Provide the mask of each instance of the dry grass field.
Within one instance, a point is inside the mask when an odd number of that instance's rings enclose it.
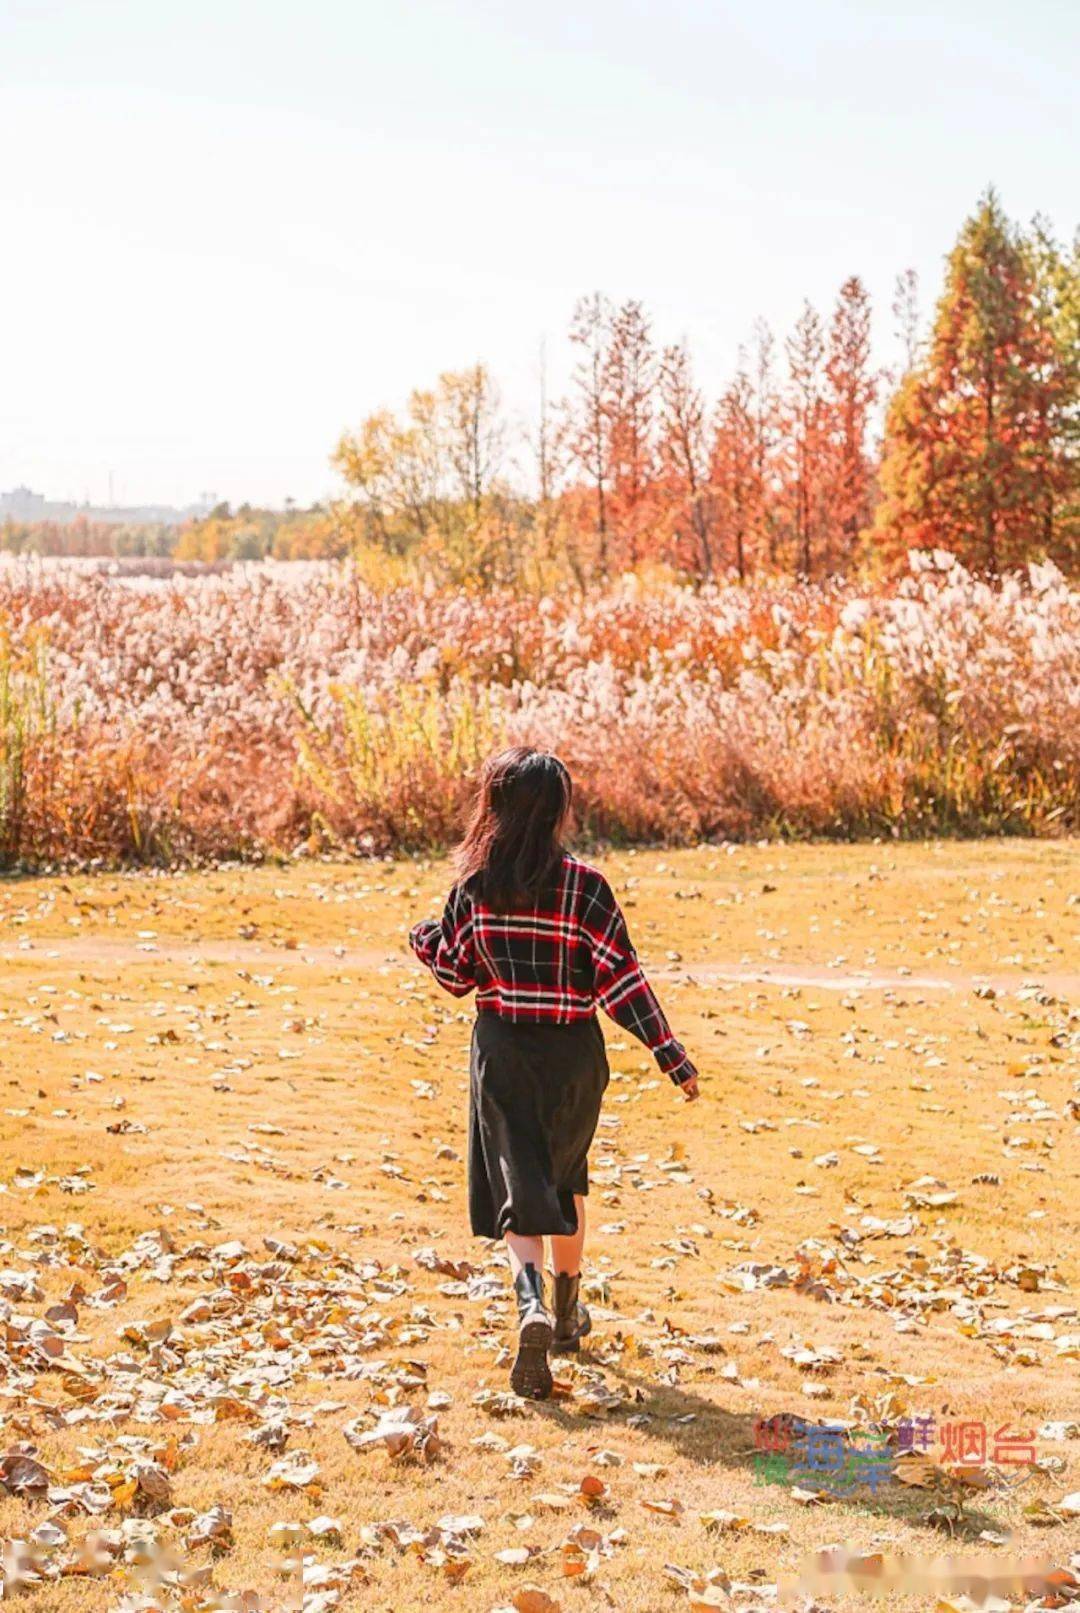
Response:
[[[1002,1567],[1039,1553],[1063,1570],[1044,1607],[1070,1601],[1080,1560],[1080,1127],[1080,860],[1076,843],[998,843],[619,852],[603,858],[672,1020],[702,1067],[703,1100],[686,1107],[640,1049],[606,1024],[613,1079],[593,1158],[590,1349],[559,1369],[556,1399],[526,1406],[506,1393],[511,1316],[499,1250],[470,1239],[463,1209],[468,1006],[442,996],[406,953],[406,927],[441,901],[446,865],[405,861],[11,880],[0,885],[0,1027],[3,1157],[0,1173],[0,1535],[29,1543],[5,1550],[6,1594],[32,1609],[296,1607],[295,1560],[303,1559],[306,1608],[475,1610],[768,1608],[811,1550],[837,1543],[881,1561],[981,1554]],[[827,1473],[763,1455],[759,1420],[779,1414],[892,1438],[885,1482],[837,1496]],[[944,1477],[942,1437],[961,1422],[987,1430],[988,1450],[968,1454],[966,1483]],[[914,1417],[934,1417],[933,1465],[898,1449]],[[967,1607],[959,1588],[891,1595],[896,1607]],[[159,1550],[171,1585],[140,1590],[141,1564]],[[814,1590],[815,1606],[858,1605],[839,1582]],[[1032,1588],[986,1606],[1033,1603]]]

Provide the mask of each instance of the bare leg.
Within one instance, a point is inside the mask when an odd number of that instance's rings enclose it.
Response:
[[[575,1204],[577,1215],[577,1232],[568,1236],[554,1236],[550,1237],[552,1269],[555,1274],[564,1273],[574,1276],[580,1274],[582,1254],[586,1230],[586,1199],[581,1195],[575,1195]]]
[[[525,1265],[532,1264],[538,1273],[543,1271],[543,1237],[533,1237],[512,1233],[506,1233],[505,1240],[510,1261],[512,1279],[516,1279]]]

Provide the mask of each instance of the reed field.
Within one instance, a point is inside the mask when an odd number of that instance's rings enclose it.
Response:
[[[1077,841],[1035,840],[620,850],[601,857],[673,1022],[702,1070],[702,1100],[688,1108],[637,1045],[607,1025],[613,1078],[593,1153],[587,1288],[596,1326],[582,1355],[559,1362],[553,1401],[520,1403],[506,1392],[513,1314],[502,1252],[467,1235],[464,1180],[467,1005],[441,995],[406,952],[408,922],[438,905],[450,876],[444,861],[410,858],[15,877],[0,883],[2,1444],[0,1477],[6,1601],[54,1613],[285,1609],[656,1610],[864,1607],[855,1586],[885,1585],[890,1608],[1066,1607],[1080,1591],[1080,1334],[1077,1194],[1080,1104]],[[842,1444],[876,1450],[876,1481],[845,1492],[828,1463],[797,1472],[776,1431],[828,1427]],[[268,595],[246,585],[219,607],[250,609],[258,646],[271,630]],[[700,620],[689,603],[650,649],[661,664]],[[809,1558],[833,1545],[820,1583],[789,1591]],[[1046,595],[1017,592],[1016,617],[1048,612]],[[627,628],[607,618],[606,641],[639,655]],[[555,635],[539,615],[523,658]],[[463,601],[455,639],[477,660]],[[169,690],[145,688],[165,731]],[[153,655],[118,628],[101,642]],[[932,1431],[927,1449],[904,1451],[913,1426]]]
[[[351,564],[255,564],[212,575],[138,576],[101,565],[5,558],[0,563],[0,862],[20,868],[139,862],[166,866],[218,858],[439,849],[453,840],[470,777],[481,757],[501,742],[534,742],[558,750],[579,780],[579,826],[587,838],[682,845],[717,839],[1070,833],[1080,827],[1080,595],[1050,563],[983,581],[943,554],[916,555],[898,583],[799,584],[777,580],[692,587],[638,574],[583,594],[440,588],[426,581],[368,583]]]

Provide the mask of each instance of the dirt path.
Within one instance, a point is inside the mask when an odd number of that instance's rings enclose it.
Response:
[[[1047,974],[1016,971],[1011,972],[991,971],[986,973],[958,971],[952,976],[933,976],[895,970],[835,970],[812,965],[759,967],[704,963],[668,967],[651,971],[659,977],[684,978],[694,983],[729,982],[817,988],[848,993],[863,990],[894,991],[930,991],[961,994],[986,985],[999,992],[1012,992],[1035,985],[1063,998],[1080,996],[1080,974],[1059,972]]]
[[[235,965],[278,969],[291,964],[348,969],[393,967],[406,961],[401,949],[255,942],[222,938],[133,942],[119,937],[66,937],[0,943],[0,961],[58,962],[127,968],[147,963],[197,964],[224,967]],[[1080,972],[966,971],[936,975],[884,969],[835,969],[810,963],[751,965],[729,961],[685,961],[653,966],[649,972],[657,979],[678,980],[700,985],[718,983],[810,988],[847,993],[862,991],[906,991],[964,993],[983,985],[1007,994],[1034,985],[1065,999],[1080,998]]]

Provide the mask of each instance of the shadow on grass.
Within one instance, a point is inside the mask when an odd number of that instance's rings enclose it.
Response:
[[[641,1417],[647,1435],[666,1444],[674,1456],[701,1467],[740,1471],[766,1496],[771,1494],[777,1501],[794,1486],[810,1491],[828,1489],[830,1474],[825,1468],[806,1465],[795,1451],[772,1462],[762,1446],[759,1428],[761,1413],[731,1411],[718,1402],[725,1385],[717,1383],[716,1397],[630,1372],[622,1365],[594,1357],[586,1350],[579,1358],[582,1367],[598,1369],[618,1380],[630,1396],[621,1409],[601,1412],[599,1418],[610,1425],[625,1424],[630,1418]],[[917,1528],[938,1528],[956,1541],[976,1541],[984,1530],[1004,1531],[1001,1521],[968,1503],[955,1519],[951,1498],[908,1486],[891,1478],[873,1488],[866,1484],[838,1494],[835,1501],[818,1504],[817,1510],[851,1509],[863,1516],[897,1519]],[[557,1399],[535,1405],[537,1413],[569,1430],[580,1429],[583,1411]],[[780,1414],[804,1425],[813,1421],[794,1414]]]

